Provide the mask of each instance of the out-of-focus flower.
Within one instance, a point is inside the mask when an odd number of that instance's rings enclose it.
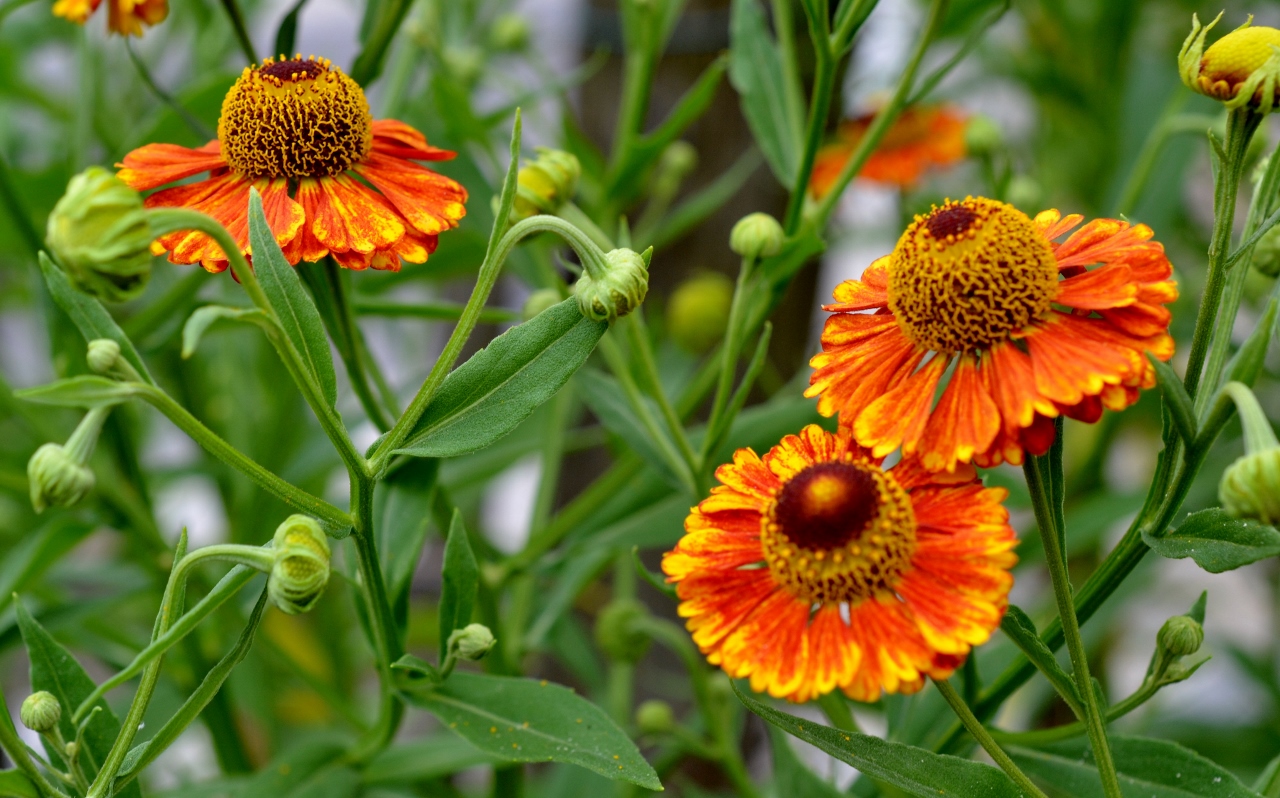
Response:
[[[362,88],[327,60],[297,57],[246,68],[224,99],[216,140],[194,150],[172,144],[149,144],[126,155],[118,176],[140,191],[155,188],[207,171],[207,179],[158,191],[147,198],[146,207],[183,207],[207,213],[226,227],[246,255],[249,251],[247,205],[251,187],[261,194],[267,220],[290,263],[315,262],[330,254],[343,268],[398,270],[402,261],[421,264],[436,247],[438,234],[454,227],[465,214],[466,191],[459,183],[413,162],[450,160],[456,153],[430,146],[419,131],[396,120],[373,120]],[[200,264],[213,273],[226,269],[228,259],[211,237],[196,230],[162,235],[152,247],[157,254],[168,252],[172,263]]]
[[[1242,383],[1230,382],[1224,388],[1235,402],[1244,432],[1245,453],[1223,472],[1219,485],[1219,498],[1225,510],[1235,517],[1253,519],[1272,525],[1280,525],[1280,445],[1269,422],[1252,392]]]
[[[1251,25],[1252,15],[1244,24],[1205,49],[1205,37],[1223,16],[1219,15],[1205,27],[1201,25],[1197,16],[1193,15],[1193,27],[1178,56],[1179,72],[1184,84],[1195,91],[1222,101],[1226,107],[1233,109],[1249,104],[1265,115],[1276,105],[1276,96],[1280,75],[1280,30],[1271,27]]]
[[[528,23],[523,16],[517,13],[504,13],[495,19],[491,28],[489,36],[490,45],[496,50],[503,52],[513,52],[523,50],[528,43],[530,32]]]
[[[574,290],[581,312],[590,319],[597,321],[607,320],[611,323],[618,318],[628,314],[642,303],[647,293],[648,283],[648,269],[644,256],[629,249],[617,249],[604,254],[606,271],[603,275],[593,276],[588,272],[584,272],[575,285]]]
[[[1006,610],[1016,538],[1002,502],[1007,493],[1001,488],[984,488],[971,467],[965,465],[952,474],[930,474],[912,457],[887,470],[845,432],[831,434],[812,424],[796,436],[787,436],[762,458],[743,448],[715,473],[721,483],[686,518],[685,535],[661,565],[680,597],[679,612],[708,660],[734,678],[749,678],[752,689],[801,703],[839,688],[855,700],[875,701],[883,691],[909,693],[920,690],[926,677],[947,678],[975,646],[987,641]]]
[[[565,151],[538,147],[538,158],[520,169],[518,173],[517,193],[510,216],[512,223],[543,213],[554,213],[574,196],[581,173],[581,166],[576,156]]]
[[[278,526],[273,539],[273,550],[274,561],[268,583],[268,591],[271,599],[283,612],[293,615],[309,611],[322,596],[330,575],[330,548],[322,528],[312,517],[295,513]]]
[[[676,717],[671,705],[665,701],[654,699],[649,699],[640,704],[636,711],[635,718],[636,726],[644,734],[660,734],[672,731],[676,726]]]
[[[914,187],[929,167],[951,165],[965,158],[967,119],[956,110],[948,106],[918,106],[904,111],[884,135],[877,148],[867,160],[858,176],[864,179],[905,188]],[[835,139],[820,150],[815,162],[809,188],[813,198],[820,199],[830,192],[840,174],[875,118],[872,114],[843,122],[838,129]]]
[[[143,201],[138,192],[114,175],[99,167],[91,167],[69,181],[65,194],[55,206],[48,219],[46,241],[57,260],[77,288],[104,301],[120,302],[135,298],[144,290],[150,277],[152,257],[150,250],[152,236]]]
[[[762,212],[754,212],[740,219],[731,230],[730,239],[730,248],[734,253],[746,258],[755,259],[773,256],[781,250],[785,237],[785,233],[780,223],[770,215]]]
[[[168,0],[108,0],[108,29],[117,34],[127,36],[142,36],[144,26],[153,26],[163,21],[168,15]],[[52,9],[54,15],[83,26],[91,14],[96,11],[103,0],[56,0]]]
[[[675,343],[685,350],[697,353],[705,353],[724,336],[728,324],[735,284],[726,276],[717,272],[703,272],[683,281],[672,294],[667,305],[667,321],[670,334]]]
[[[814,357],[809,396],[820,396],[818,410],[827,416],[838,414],[860,443],[882,457],[900,446],[905,455],[918,454],[928,469],[952,471],[961,463],[1022,463],[1025,451],[1043,454],[1054,440],[1054,418],[1063,415],[1090,423],[1098,420],[1104,407],[1119,411],[1137,401],[1141,389],[1155,386],[1155,373],[1145,354],[1168,360],[1175,349],[1167,330],[1171,315],[1164,306],[1178,296],[1171,265],[1149,227],[1106,218],[1091,221],[1060,244],[1054,241],[1081,223],[1083,216],[1046,211],[1031,219],[1009,204],[969,197],[916,217],[891,254],[872,263],[860,278],[838,285],[821,340],[823,352]],[[935,394],[952,364],[956,366],[935,407]]]

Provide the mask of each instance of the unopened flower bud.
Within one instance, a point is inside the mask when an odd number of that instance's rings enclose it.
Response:
[[[504,52],[511,52],[523,50],[528,42],[530,32],[528,23],[521,15],[514,13],[506,13],[497,17],[492,25],[489,38],[491,46],[496,50]]]
[[[1179,72],[1184,84],[1195,91],[1222,101],[1227,108],[1234,109],[1250,104],[1261,113],[1268,113],[1275,106],[1280,69],[1280,30],[1264,26],[1251,26],[1251,17],[1241,26],[1205,49],[1206,36],[1222,17],[1221,13],[1205,27],[1193,14],[1193,28],[1183,45],[1178,58]]]
[[[106,375],[112,371],[121,357],[121,350],[119,345],[116,341],[109,339],[96,339],[89,342],[86,359],[90,370],[97,374]]]
[[[93,472],[69,453],[64,446],[54,443],[46,443],[37,449],[28,462],[27,469],[31,502],[35,511],[40,514],[48,507],[70,507],[80,502],[93,490],[96,481]]]
[[[617,318],[628,314],[642,303],[647,293],[648,283],[648,267],[644,256],[629,249],[615,249],[604,255],[606,273],[597,278],[585,271],[575,285],[574,290],[581,312],[590,319],[597,321],[607,320],[611,323]]]
[[[581,166],[576,156],[564,151],[538,147],[538,158],[520,169],[518,173],[517,195],[514,202],[511,217],[512,223],[541,213],[554,213],[574,196],[581,173]]]
[[[989,155],[998,151],[1003,147],[1004,141],[1003,131],[995,121],[985,115],[975,115],[967,121],[964,135],[966,151],[971,154],[977,156]]]
[[[1240,382],[1230,382],[1223,388],[1235,402],[1244,432],[1245,453],[1223,472],[1219,485],[1219,498],[1224,509],[1231,515],[1239,518],[1254,519],[1270,525],[1280,524],[1280,446],[1269,422],[1252,392]]]
[[[595,627],[595,636],[597,644],[604,653],[612,659],[621,662],[635,662],[642,658],[649,648],[650,642],[649,636],[639,629],[637,622],[647,617],[648,613],[644,606],[633,600],[619,600],[606,605],[597,616]]]
[[[1044,193],[1043,189],[1038,181],[1027,175],[1015,175],[1009,182],[1006,192],[1007,202],[1017,208],[1026,209],[1034,209],[1041,204]]]
[[[776,219],[767,214],[758,212],[747,215],[739,220],[732,229],[730,237],[730,250],[743,257],[755,259],[775,255],[780,251],[785,237],[783,229]]]
[[[82,291],[105,301],[122,302],[138,296],[145,287],[150,275],[152,256],[150,247],[153,237],[141,196],[113,174],[99,167],[92,167],[71,179],[64,195],[55,206],[48,220],[46,242],[73,283]]]
[[[676,727],[676,719],[673,709],[667,702],[660,700],[647,700],[638,706],[635,717],[636,726],[644,734],[660,734],[669,732]]]
[[[449,650],[455,653],[458,659],[470,661],[476,661],[484,658],[497,642],[490,629],[483,624],[473,623],[452,632],[448,640],[447,646]]]
[[[20,719],[23,725],[29,729],[41,734],[52,732],[58,725],[62,715],[62,708],[56,697],[47,691],[38,691],[28,696],[22,703],[20,709]]]
[[[717,272],[705,272],[694,276],[681,283],[672,294],[667,305],[668,328],[673,341],[685,350],[700,354],[706,352],[722,338],[727,328],[734,290],[733,280]]]
[[[522,317],[524,321],[528,321],[557,304],[561,301],[561,296],[558,290],[550,288],[544,288],[533,292],[526,301],[522,310]]]
[[[654,171],[652,194],[654,199],[662,203],[669,203],[678,192],[683,181],[696,166],[698,161],[697,151],[691,144],[683,140],[677,140],[668,145],[664,150]]]
[[[451,45],[445,47],[442,54],[443,62],[451,74],[459,83],[470,86],[479,77],[484,65],[484,55],[478,48],[470,46],[457,46]]]
[[[1259,240],[1255,246],[1252,255],[1252,265],[1259,272],[1268,277],[1274,278],[1280,275],[1280,226],[1269,229]]]
[[[1188,656],[1198,651],[1203,642],[1204,634],[1202,626],[1194,619],[1186,615],[1180,615],[1169,618],[1159,631],[1157,638],[1157,646],[1174,658]]]
[[[284,612],[291,615],[307,612],[313,607],[323,593],[330,576],[330,548],[325,534],[317,521],[306,515],[296,514],[289,517],[277,528],[273,540],[274,563],[267,583],[270,599]]]

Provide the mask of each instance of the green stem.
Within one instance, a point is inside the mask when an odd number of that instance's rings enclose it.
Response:
[[[231,24],[242,52],[251,64],[257,64],[259,60],[249,35],[243,14],[236,0],[220,0]]]
[[[570,201],[560,207],[556,215],[573,225],[581,229],[601,250],[607,252],[616,248],[615,242],[576,204]]]
[[[351,77],[362,86],[366,86],[379,76],[382,70],[386,54],[409,9],[412,4],[411,0],[387,0],[382,6],[381,12],[376,19],[373,28],[351,70]]]
[[[722,423],[721,417],[725,412],[730,399],[743,337],[743,319],[749,294],[748,283],[754,264],[750,258],[743,258],[741,264],[733,295],[720,359],[718,379],[707,426],[708,431],[719,429]],[[716,443],[710,434],[704,439],[700,460],[703,464],[711,453],[710,448]]]
[[[13,176],[3,158],[0,158],[0,200],[8,211],[8,218],[12,220],[17,228],[19,235],[33,258],[39,253],[43,246],[43,239],[32,222],[25,206],[17,191]]]
[[[843,731],[860,732],[860,729],[844,696],[836,691],[822,695],[817,702],[824,714],[834,727]]]
[[[622,93],[614,135],[610,172],[615,175],[629,158],[631,147],[641,131],[648,108],[657,53],[656,28],[658,3],[623,0],[620,5],[633,7],[630,11],[625,7],[620,9],[626,26],[625,17],[630,13],[638,14],[640,30],[636,31],[636,41],[629,41],[625,54]],[[605,183],[612,183],[611,177]]]
[[[822,142],[833,96],[836,61],[830,48],[829,37],[814,27],[816,21],[810,18],[809,22],[814,34],[815,73],[802,157],[789,200],[783,227],[789,235],[795,233],[801,221],[801,214],[817,152]],[[783,11],[782,16],[789,16]]]
[[[191,130],[198,136],[206,140],[216,139],[216,132],[212,130],[167,92],[156,83],[147,66],[138,55],[133,46],[131,37],[125,37],[126,50],[140,78],[150,91],[166,106],[176,113]]]
[[[1047,729],[1041,729],[1024,732],[1008,732],[996,729],[989,730],[994,738],[1005,743],[1035,747],[1079,736],[1087,732],[1086,723],[1079,721]],[[1106,711],[1106,721],[1110,723],[1128,714],[1146,702],[1158,692],[1159,688],[1154,681],[1148,679],[1130,696],[1110,707]]]
[[[988,731],[979,721],[948,681],[935,679],[934,682],[939,692],[951,707],[962,723],[1002,770],[1023,790],[1029,795],[1038,798],[1047,798],[1044,792],[1039,789],[999,746]]]
[[[356,322],[351,303],[348,299],[344,277],[337,263],[331,258],[325,258],[318,270],[302,272],[309,283],[313,281],[323,283],[314,289],[325,292],[327,301],[317,304],[332,305],[321,317],[326,321],[348,374],[352,387],[368,418],[382,433],[390,428],[398,411],[393,402],[388,402],[388,397],[375,395],[369,376],[376,365],[368,355],[361,331]]]
[[[1121,798],[1121,792],[1106,734],[1105,722],[1100,712],[1075,609],[1065,555],[1040,467],[1039,458],[1027,457],[1023,467],[1051,577],[1060,618],[1078,692],[1083,703],[1089,736],[1104,792],[1108,798]]]
[[[549,402],[549,418],[541,450],[541,470],[538,489],[531,517],[530,531],[545,529],[551,517],[560,483],[560,475],[566,447],[566,425],[572,397],[570,392],[560,391]]]
[[[1173,131],[1172,122],[1180,112],[1189,94],[1176,89],[1165,107],[1160,117],[1150,130],[1127,177],[1115,207],[1115,216],[1126,216],[1131,213],[1139,200],[1163,148]]]
[[[681,419],[670,402],[663,387],[652,349],[644,317],[643,308],[638,308],[621,322],[625,329],[634,355],[638,358],[642,370],[649,385],[650,393],[656,402],[682,456],[695,476],[700,473],[702,464],[689,441]]]
[[[98,440],[104,423],[112,408],[99,406],[90,409],[67,440],[64,447],[67,455],[78,464],[83,465],[87,463]]]
[[[465,305],[445,302],[406,304],[356,297],[352,303],[356,313],[363,315],[381,316],[394,318],[407,317],[441,321],[458,320],[465,309]],[[521,316],[519,311],[500,308],[486,308],[480,313],[479,321],[485,323],[502,323],[518,320]]]

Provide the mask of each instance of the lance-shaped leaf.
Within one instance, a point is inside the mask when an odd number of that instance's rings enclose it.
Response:
[[[17,770],[0,771],[0,798],[41,798],[40,794],[35,786],[26,775]]]
[[[465,627],[470,621],[476,598],[479,579],[478,565],[470,545],[460,512],[455,509],[452,518],[443,556],[442,585],[439,614],[440,662],[444,661],[447,651],[449,635],[455,630]]]
[[[802,110],[788,97],[799,92],[799,87],[788,87],[781,53],[769,32],[758,0],[732,0],[730,25],[730,81],[741,97],[742,109],[752,133],[778,180],[789,189],[795,181],[799,165],[803,134]]]
[[[1168,364],[1148,353],[1147,357],[1155,370],[1156,378],[1177,431],[1187,445],[1193,444],[1198,433],[1197,425],[1191,399],[1188,395],[1182,381]]]
[[[1173,559],[1191,558],[1209,573],[1220,573],[1280,554],[1280,531],[1254,520],[1235,518],[1219,507],[1190,514],[1181,526],[1161,538],[1144,533],[1144,541],[1159,555]]]
[[[241,308],[219,305],[209,305],[196,309],[183,326],[181,358],[188,359],[193,355],[206,331],[216,322],[223,319],[252,322],[262,327],[271,323],[268,315],[255,308]]]
[[[1061,666],[1049,648],[1042,640],[1032,620],[1017,605],[1010,605],[1001,623],[1001,629],[1042,673],[1079,717],[1084,716],[1079,693],[1073,681]]]
[[[136,384],[122,383],[104,377],[81,375],[44,385],[18,391],[13,394],[20,399],[41,404],[68,407],[91,408],[112,406],[127,401],[137,393]]]

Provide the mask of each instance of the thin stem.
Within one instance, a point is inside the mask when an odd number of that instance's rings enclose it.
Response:
[[[801,214],[817,152],[821,144],[833,96],[836,62],[830,47],[828,36],[815,29],[813,38],[815,61],[815,75],[801,161],[791,193],[784,221],[784,228],[788,234],[796,232],[801,220]],[[812,28],[817,21],[810,19],[809,23]],[[784,10],[780,16],[790,17]],[[778,15],[776,2],[774,15]]]
[[[388,0],[382,7],[382,12],[375,21],[373,28],[351,70],[351,76],[359,85],[366,86],[379,76],[382,70],[386,54],[411,5],[411,0]]]
[[[1033,747],[1072,738],[1087,733],[1085,722],[1076,721],[1060,726],[1023,732],[1009,732],[996,729],[990,729],[992,736],[1007,743],[1025,745]],[[1108,708],[1105,713],[1108,724],[1128,714],[1154,696],[1159,691],[1159,686],[1149,678],[1130,696]]]
[[[196,135],[205,139],[215,139],[217,134],[156,83],[147,66],[134,49],[131,37],[125,37],[126,50],[139,76],[150,91],[166,106],[173,110]]]
[[[720,369],[707,427],[708,431],[718,429],[731,397],[733,380],[735,375],[741,346],[743,320],[749,293],[747,285],[754,265],[751,259],[743,258],[732,298],[729,316],[721,352]],[[715,442],[709,434],[704,440],[700,460],[705,463]]]
[[[1180,90],[1175,90],[1159,118],[1153,126],[1147,136],[1120,193],[1114,213],[1121,216],[1130,214],[1140,198],[1166,142],[1174,130],[1171,123],[1185,104],[1188,94]]]
[[[1121,798],[1121,792],[1106,734],[1105,722],[1100,712],[1075,609],[1065,555],[1040,467],[1039,458],[1027,457],[1023,468],[1052,581],[1056,601],[1079,695],[1083,703],[1089,736],[1104,792],[1110,798]]]
[[[646,379],[649,383],[650,392],[657,404],[681,454],[693,474],[697,475],[701,469],[701,461],[691,446],[682,421],[669,400],[663,387],[652,349],[643,314],[643,308],[638,308],[621,323],[626,329],[633,355],[637,357]]]
[[[614,135],[610,173],[616,174],[629,158],[631,147],[641,130],[647,112],[652,84],[652,75],[656,61],[657,37],[655,27],[658,4],[633,0],[622,0],[622,13],[626,27],[626,15],[637,14],[640,30],[636,31],[636,40],[629,42],[625,56],[622,92]]]
[[[399,409],[392,404],[384,405],[385,398],[376,396],[371,385],[370,373],[377,366],[368,355],[361,331],[356,322],[351,303],[347,298],[345,282],[338,266],[331,258],[325,258],[320,273],[312,276],[324,281],[333,306],[326,316],[337,329],[333,331],[342,358],[354,391],[368,417],[382,433],[390,428]]]
[[[988,731],[978,720],[947,679],[933,681],[939,692],[951,707],[962,723],[1002,770],[1026,793],[1037,798],[1047,798],[1044,792],[1039,789],[999,746]]]
[[[236,0],[221,0],[224,9],[232,26],[242,52],[251,64],[257,64],[259,60],[249,35],[243,14]]]

